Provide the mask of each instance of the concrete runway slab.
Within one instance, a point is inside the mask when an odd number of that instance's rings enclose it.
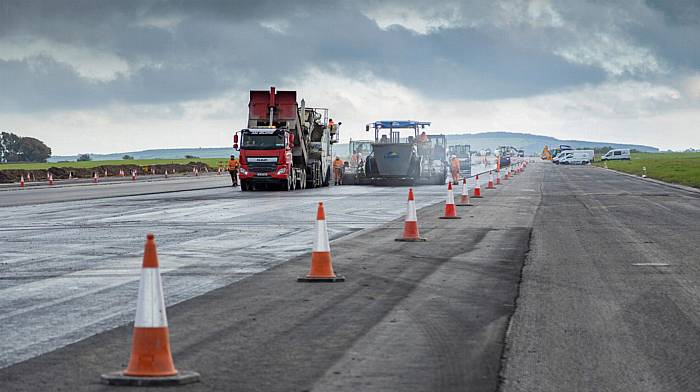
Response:
[[[201,289],[208,292],[168,308],[176,366],[202,372],[203,383],[180,388],[190,390],[465,390],[494,390],[497,386],[505,330],[514,305],[521,267],[528,249],[529,233],[539,201],[540,172],[533,170],[490,192],[473,207],[459,207],[463,220],[437,220],[443,209],[444,187],[419,187],[415,195],[419,204],[435,204],[418,211],[426,243],[399,243],[392,241],[401,233],[402,221],[380,224],[394,213],[399,218],[405,208],[405,191],[394,188],[341,187],[292,194],[264,193],[255,201],[217,193],[225,190],[199,191],[181,198],[182,207],[160,215],[158,205],[171,196],[137,196],[130,199],[123,219],[115,219],[115,206],[101,206],[95,222],[88,222],[90,232],[125,231],[109,239],[109,252],[119,256],[128,238],[141,234],[131,222],[164,223],[165,234],[159,235],[168,303],[175,303],[181,290],[197,291],[196,275],[206,280]],[[129,356],[130,326],[119,327],[0,370],[0,382],[17,391],[49,387],[55,390],[103,390],[108,387],[98,384],[99,373],[121,369]],[[315,204],[320,197],[327,203],[328,220],[334,236],[366,227],[374,227],[354,235],[340,238],[332,244],[336,270],[349,278],[344,284],[302,284],[294,279],[309,269],[308,246],[299,246],[309,235]],[[95,303],[69,307],[84,317],[105,308],[133,317],[126,303],[135,301],[135,290],[123,289],[127,284],[118,286],[122,299],[106,304],[93,293],[75,300]],[[270,222],[260,227],[243,211],[247,208],[270,217]],[[290,243],[281,247],[259,237],[263,230]],[[239,269],[241,265],[262,270],[247,280]],[[113,261],[104,270],[110,271],[132,269]],[[246,238],[232,257],[230,249],[240,235]],[[139,243],[128,264],[138,265]],[[222,279],[221,288],[211,291],[211,279]],[[289,206],[290,197],[305,211],[299,212]],[[293,225],[283,224],[286,213],[295,218]],[[59,209],[52,212],[58,218],[66,214]],[[65,220],[76,219],[68,213]],[[104,255],[96,254],[95,263]]]
[[[7,223],[0,229],[0,238],[5,256],[0,267],[0,365],[6,366],[125,323],[133,317],[143,243],[147,232],[156,233],[164,275],[169,277],[165,288],[169,304],[174,304],[257,273],[310,250],[316,203],[321,200],[326,203],[331,239],[382,223],[402,215],[407,191],[399,188],[335,187],[289,193],[277,192],[243,193],[236,189],[228,187],[206,190],[2,208]],[[418,206],[422,206],[437,201],[445,190],[439,187],[420,187],[416,192]]]

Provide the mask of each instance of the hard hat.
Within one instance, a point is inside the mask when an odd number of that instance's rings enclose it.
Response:
[[[235,157],[235,155],[231,155],[230,158],[234,159]]]

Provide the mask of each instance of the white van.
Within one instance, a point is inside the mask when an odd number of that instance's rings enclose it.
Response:
[[[571,150],[563,153],[563,156],[560,157],[558,163],[561,164],[578,164],[578,165],[591,163],[593,154],[593,152],[589,150]]]
[[[600,159],[604,161],[609,160],[630,160],[630,153],[629,149],[615,149],[609,151],[604,155]]]
[[[552,161],[559,164],[587,164],[593,162],[594,158],[594,150],[565,150],[558,154]]]

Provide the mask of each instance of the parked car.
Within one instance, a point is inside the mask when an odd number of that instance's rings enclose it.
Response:
[[[629,149],[616,149],[608,151],[605,155],[604,154],[601,158],[602,161],[613,160],[630,160],[631,158]]]

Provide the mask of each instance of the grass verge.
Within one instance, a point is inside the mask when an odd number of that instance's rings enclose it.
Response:
[[[200,162],[205,163],[212,167],[217,167],[219,164],[225,166],[227,162],[228,158],[198,158],[196,159],[152,159],[130,160],[117,160],[69,162],[41,163],[10,163],[0,164],[0,170],[44,170],[53,167],[92,168],[101,166],[120,165],[132,165],[145,166],[171,164],[186,164],[190,162]]]
[[[630,161],[607,161],[608,168],[635,175],[641,176],[644,172],[643,168],[646,167],[646,173],[648,177],[667,182],[700,188],[700,153],[633,153]],[[600,157],[596,157],[595,166],[604,167],[606,162],[600,161]]]

